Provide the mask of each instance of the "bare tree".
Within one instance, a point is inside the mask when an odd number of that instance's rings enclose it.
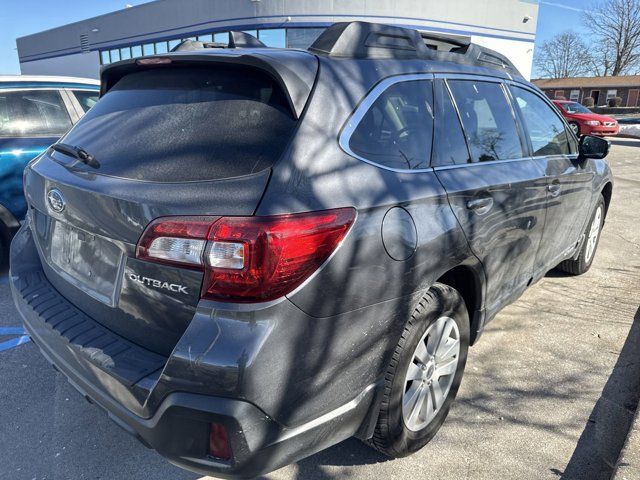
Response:
[[[592,61],[589,48],[581,39],[579,35],[572,31],[566,31],[544,42],[536,51],[534,62],[537,69],[543,77],[552,78],[561,78],[585,75],[592,71]]]
[[[587,26],[595,36],[594,41],[594,75],[614,76],[632,73],[636,71],[640,62],[640,0],[608,0],[598,2],[584,13],[584,19]]]

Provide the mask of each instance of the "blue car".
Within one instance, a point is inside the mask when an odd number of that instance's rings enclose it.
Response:
[[[28,162],[57,140],[97,101],[99,94],[99,82],[91,79],[67,77],[39,76],[0,76],[0,266],[6,258],[10,241],[26,213],[27,205],[23,195],[22,176],[24,168]]]

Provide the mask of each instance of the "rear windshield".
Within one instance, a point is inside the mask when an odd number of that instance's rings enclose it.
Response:
[[[272,78],[254,69],[215,65],[206,67],[178,67],[160,68],[133,73],[124,77],[96,103],[64,139],[64,143],[83,148],[97,159],[101,166],[96,173],[140,180],[167,182],[207,180],[239,176],[261,171],[272,166],[282,153],[294,129],[295,122],[283,93]]]

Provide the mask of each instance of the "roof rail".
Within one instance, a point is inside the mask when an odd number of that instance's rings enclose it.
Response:
[[[425,59],[447,61],[502,70],[521,77],[515,66],[503,55],[490,49],[472,43],[464,38],[449,36],[389,25],[355,21],[336,23],[326,29],[308,49],[313,53],[326,56],[346,58],[384,58],[407,59]]]
[[[229,38],[228,43],[214,42],[206,42],[190,40],[185,40],[170,50],[171,52],[186,51],[191,51],[209,48],[269,48],[254,36],[244,32],[238,31],[229,31]]]

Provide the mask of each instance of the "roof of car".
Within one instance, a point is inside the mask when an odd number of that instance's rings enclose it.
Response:
[[[49,87],[53,86],[62,88],[69,87],[97,87],[101,84],[99,80],[79,77],[61,76],[33,75],[0,75],[0,88],[15,87]]]

